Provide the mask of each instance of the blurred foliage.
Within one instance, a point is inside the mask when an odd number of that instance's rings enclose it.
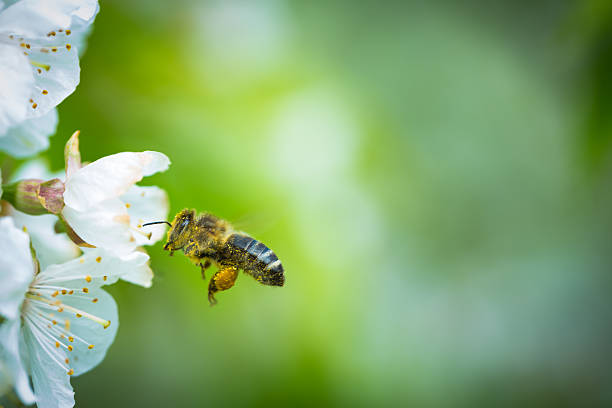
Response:
[[[288,284],[283,289],[262,287],[245,275],[210,309],[198,268],[178,254],[170,259],[159,244],[149,250],[157,280],[150,291],[122,283],[109,288],[120,307],[121,330],[105,361],[97,369],[74,381],[78,406],[488,406],[605,406],[610,404],[611,281],[610,277],[612,88],[611,79],[612,9],[607,1],[431,2],[284,2],[276,1],[160,2],[140,1],[104,1],[83,60],[80,87],[60,107],[60,125],[47,156],[55,168],[62,167],[62,145],[75,128],[81,129],[82,158],[89,161],[120,151],[159,150],[172,159],[170,171],[144,180],[168,190],[172,214],[186,207],[210,211],[234,222],[275,250],[285,265]]]

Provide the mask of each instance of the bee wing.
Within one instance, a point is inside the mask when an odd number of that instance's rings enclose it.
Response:
[[[259,212],[255,213],[248,213],[243,215],[232,221],[232,224],[237,231],[247,231],[251,234],[256,235],[264,234],[275,226],[279,221],[278,217],[268,212]]]

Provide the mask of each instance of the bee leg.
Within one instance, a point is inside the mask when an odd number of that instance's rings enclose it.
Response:
[[[199,265],[201,268],[202,279],[204,280],[206,279],[205,274],[205,270],[211,266],[211,264],[210,260],[206,260],[204,263],[200,262]]]
[[[223,291],[231,288],[234,284],[238,275],[238,269],[233,266],[222,266],[213,276],[210,281],[208,291],[208,299],[212,307],[217,302],[214,296],[215,292]]]

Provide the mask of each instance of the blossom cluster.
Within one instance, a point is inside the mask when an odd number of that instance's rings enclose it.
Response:
[[[170,161],[164,154],[152,151],[124,152],[100,158],[88,164],[81,160],[78,130],[69,138],[64,151],[65,168],[54,175],[39,159],[31,160],[11,174],[0,174],[0,395],[13,392],[25,405],[35,403],[40,407],[74,407],[74,394],[70,381],[71,376],[85,373],[100,363],[114,339],[118,326],[117,304],[102,287],[114,283],[120,279],[145,287],[151,286],[153,275],[144,246],[158,242],[165,233],[164,225],[142,226],[147,221],[166,219],[168,212],[168,199],[165,191],[155,186],[137,186],[143,178],[168,169]],[[0,150],[16,158],[30,157],[49,147],[48,135],[54,133],[58,119],[55,107],[74,91],[79,81],[79,52],[83,47],[85,37],[99,9],[96,0],[19,0],[6,5],[0,0]]]

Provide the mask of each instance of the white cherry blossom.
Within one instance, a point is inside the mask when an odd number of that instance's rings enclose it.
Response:
[[[83,374],[101,362],[114,339],[118,325],[117,308],[113,298],[100,287],[112,283],[126,274],[143,269],[148,269],[148,255],[135,251],[122,259],[112,256],[102,249],[89,250],[83,256],[64,263],[51,265],[38,273],[29,249],[28,235],[15,227],[10,217],[2,217],[0,221],[0,250],[12,256],[0,259],[0,310],[7,319],[0,327],[0,348],[3,352],[3,359],[20,399],[28,404],[35,400],[39,408],[73,407],[74,403],[74,393],[70,384],[70,376]],[[29,388],[28,375],[32,378],[34,392]]]
[[[74,91],[79,82],[80,70],[79,66],[78,49],[84,41],[85,36],[99,9],[97,0],[20,0],[5,7],[0,2],[0,149],[18,157],[31,155],[48,147],[48,136],[54,132],[57,124],[57,114],[54,108],[63,100]]]
[[[170,161],[164,154],[152,151],[144,152],[123,152],[101,158],[83,167],[73,163],[67,154],[66,163],[67,169],[62,216],[76,234],[89,245],[105,249],[119,257],[123,257],[137,250],[141,245],[151,245],[162,239],[165,229],[164,225],[156,225],[143,230],[142,223],[166,219],[169,208],[167,195],[164,190],[154,186],[139,186],[134,184],[146,176],[164,171],[169,167]],[[151,286],[152,272],[146,276],[126,276],[126,280],[147,287]],[[80,158],[75,151],[76,162],[80,163]],[[75,142],[75,135],[67,145]]]

